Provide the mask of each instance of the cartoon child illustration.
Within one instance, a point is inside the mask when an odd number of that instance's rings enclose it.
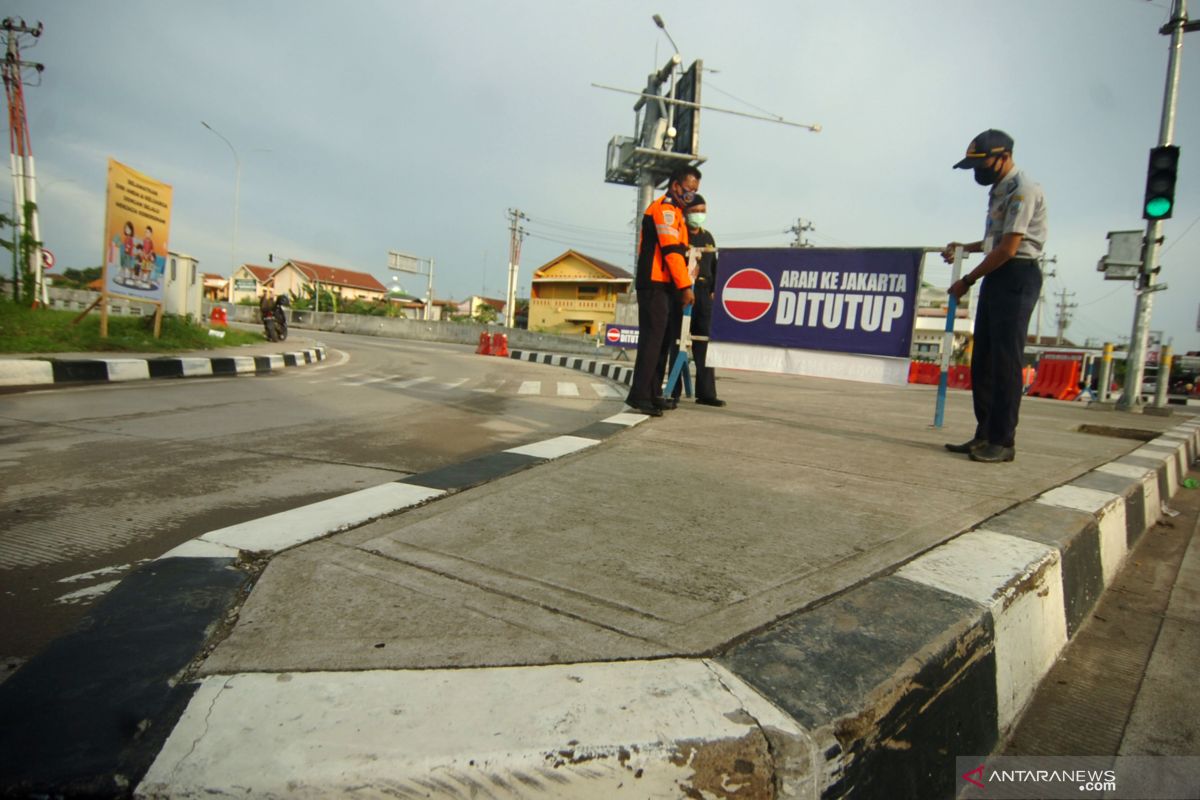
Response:
[[[144,280],[150,281],[153,277],[156,261],[152,227],[147,225],[145,229],[145,235],[141,243],[141,257],[144,273]]]
[[[128,281],[135,266],[134,254],[135,256],[134,228],[132,222],[126,221],[124,228],[124,236],[122,240],[121,262],[121,271],[123,281]]]

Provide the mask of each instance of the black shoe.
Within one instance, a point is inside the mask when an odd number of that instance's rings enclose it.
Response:
[[[653,397],[652,400],[653,407],[663,410],[667,409],[667,402],[664,398],[660,397]]]
[[[1015,456],[1015,448],[998,445],[989,443],[981,447],[970,452],[969,457],[974,461],[986,463],[993,463],[1010,462],[1014,460]]]
[[[664,410],[673,410],[677,409],[678,405],[678,398],[667,398],[664,402]]]
[[[647,405],[641,404],[626,404],[629,405],[634,413],[637,413],[652,417],[663,417],[663,411],[659,408],[652,404]]]
[[[718,407],[723,407],[727,405],[726,401],[716,398],[705,398],[697,397],[696,402],[697,404]]]
[[[944,445],[947,450],[954,453],[970,454],[975,450],[983,447],[988,444],[986,440],[974,438],[961,444],[950,444],[948,443]]]

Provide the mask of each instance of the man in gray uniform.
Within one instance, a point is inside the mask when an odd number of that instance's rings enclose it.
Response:
[[[947,263],[953,263],[955,247],[962,246],[966,252],[985,253],[983,261],[949,288],[949,293],[960,299],[976,281],[983,279],[979,295],[971,371],[973,400],[977,425],[973,439],[961,444],[946,444],[948,451],[968,454],[972,460],[990,463],[1012,461],[1015,456],[1015,434],[1021,397],[1023,357],[1030,318],[1040,292],[1042,278],[1038,261],[1047,236],[1046,203],[1042,188],[1015,166],[1012,155],[1014,140],[1004,132],[990,128],[977,136],[955,168],[974,170],[976,183],[991,187],[984,239],[966,244],[951,242],[941,254]]]

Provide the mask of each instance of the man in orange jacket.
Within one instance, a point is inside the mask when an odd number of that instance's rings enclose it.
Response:
[[[671,176],[666,195],[651,203],[644,212],[640,231],[635,282],[639,317],[639,337],[632,386],[625,402],[636,411],[651,416],[661,416],[664,406],[661,381],[657,368],[659,356],[668,324],[671,296],[678,291],[681,307],[689,306],[695,301],[686,261],[688,234],[685,219],[685,210],[699,189],[701,174],[697,168],[683,167]]]

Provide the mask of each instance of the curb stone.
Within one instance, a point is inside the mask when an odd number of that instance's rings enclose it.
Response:
[[[165,357],[154,358],[36,359],[0,359],[0,386],[27,386],[87,382],[118,382],[164,378],[204,377],[217,375],[264,374],[276,369],[314,363],[326,359],[326,349],[323,345],[308,349],[264,356]]]

